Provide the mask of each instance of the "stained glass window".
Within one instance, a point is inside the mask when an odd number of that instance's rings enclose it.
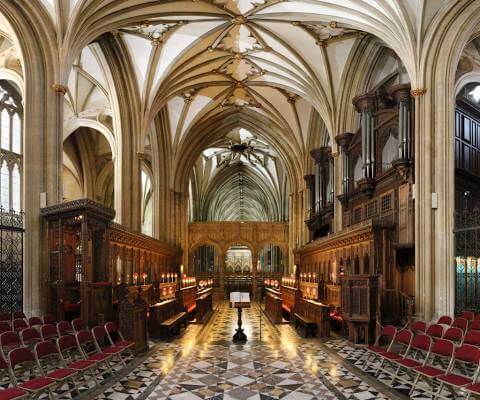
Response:
[[[3,209],[8,211],[10,208],[10,173],[6,161],[3,161],[0,171],[0,195],[1,205]]]
[[[1,121],[1,148],[5,150],[10,150],[10,115],[6,109],[3,109],[0,115]]]
[[[20,117],[17,112],[13,117],[12,124],[12,146],[11,150],[15,153],[20,154],[22,153],[21,148],[21,122]]]
[[[11,182],[12,190],[12,199],[11,206],[15,211],[19,212],[21,209],[21,186],[20,171],[18,165],[15,165],[12,171],[12,184]]]
[[[22,209],[22,168],[23,134],[22,111],[21,99],[16,91],[12,89],[12,86],[4,81],[0,81],[0,204],[6,212],[12,209],[18,212]]]

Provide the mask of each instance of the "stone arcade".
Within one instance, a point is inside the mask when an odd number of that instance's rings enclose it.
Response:
[[[480,396],[480,91],[480,0],[183,0],[0,0],[0,373],[0,399],[40,398],[119,399],[333,399],[472,398]],[[232,342],[239,314],[242,319],[237,342]],[[240,292],[250,301],[229,303]]]

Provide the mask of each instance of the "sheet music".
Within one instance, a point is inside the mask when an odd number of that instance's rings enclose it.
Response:
[[[234,307],[236,303],[250,303],[250,294],[247,292],[231,292],[230,295],[230,302],[232,306],[233,307]]]

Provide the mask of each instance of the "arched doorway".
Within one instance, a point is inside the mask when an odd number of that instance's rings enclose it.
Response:
[[[236,244],[229,247],[225,254],[225,259],[224,264],[225,268],[224,275],[224,286],[227,297],[232,292],[248,292],[252,295],[253,294],[252,285],[252,276],[253,266],[252,251],[247,246],[240,244]]]

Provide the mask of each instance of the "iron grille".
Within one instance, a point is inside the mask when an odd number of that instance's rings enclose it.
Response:
[[[455,297],[455,311],[458,313],[466,309],[480,311],[479,285],[480,271],[480,247],[479,243],[480,235],[480,209],[459,211],[455,213],[455,228],[454,232],[455,242],[455,268],[456,274]]]
[[[7,212],[0,206],[0,310],[4,312],[11,312],[23,310],[23,237],[24,231],[23,224],[24,216],[23,212],[18,213],[12,210]]]

